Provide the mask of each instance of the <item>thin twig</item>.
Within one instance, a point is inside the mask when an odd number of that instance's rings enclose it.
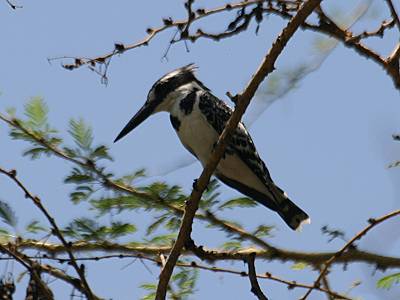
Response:
[[[251,292],[260,300],[267,300],[269,299],[265,296],[260,287],[257,280],[257,276],[255,266],[255,253],[250,253],[247,259],[248,269],[248,276],[250,281],[251,287]]]
[[[9,177],[13,181],[14,181],[19,188],[24,192],[26,197],[32,200],[35,206],[41,211],[52,226],[52,232],[61,242],[66,249],[66,251],[71,261],[71,264],[74,268],[79,276],[79,277],[84,288],[85,294],[89,300],[94,300],[99,298],[93,294],[84,274],[84,268],[78,265],[71,250],[69,249],[70,243],[66,241],[64,237],[54,219],[43,205],[40,198],[32,194],[17,177],[15,170],[7,171],[0,167],[0,173],[1,173]]]
[[[150,261],[162,266],[165,262],[165,256],[163,260],[160,254],[159,259],[154,251],[154,257],[147,256],[139,253],[137,254],[114,254],[97,256],[81,257],[76,258],[77,261],[96,261],[112,259],[126,259],[136,258]],[[185,268],[194,268],[217,273],[222,273],[236,275],[243,277],[248,277],[248,272],[212,266],[203,265],[193,261],[189,263],[178,261],[176,265]],[[40,271],[47,273],[72,285],[82,292],[81,287],[79,283],[79,279],[66,275],[63,271],[43,263],[40,267]],[[288,289],[300,288],[305,289],[313,286],[290,280],[283,279],[279,277],[275,276],[270,273],[266,273],[264,274],[256,274],[257,279],[269,280],[286,285],[287,285]],[[69,258],[62,258],[45,255],[37,256],[28,257],[32,259],[49,260],[57,261],[61,263],[68,262]],[[321,292],[329,294],[336,299],[342,299],[351,300],[351,298],[341,294],[319,287],[317,290]],[[1,260],[9,260],[14,258],[6,257],[0,259]]]
[[[0,251],[7,254],[11,256],[18,262],[26,268],[40,288],[40,290],[44,295],[46,300],[51,300],[55,299],[51,291],[47,286],[42,280],[38,272],[36,271],[39,269],[38,264],[16,250],[11,248],[11,244],[10,243],[8,248],[0,244]]]
[[[362,39],[379,36],[377,37],[383,38],[384,35],[386,30],[393,27],[395,24],[396,23],[394,19],[390,20],[392,21],[383,21],[380,26],[376,30],[370,31],[365,31],[360,34],[352,36],[347,39],[347,42],[352,41],[359,41]]]
[[[203,192],[206,188],[210,178],[214,171],[225,150],[226,144],[229,140],[230,136],[236,128],[241,118],[259,86],[266,76],[273,71],[275,62],[289,40],[300,26],[312,12],[316,6],[320,4],[321,0],[309,0],[303,4],[296,15],[289,22],[287,26],[278,37],[270,50],[257,70],[242,94],[238,95],[237,105],[226,125],[209,160],[197,182],[196,187],[192,192],[185,208],[185,213],[183,217],[177,239],[169,256],[166,264],[161,273],[156,293],[156,300],[164,300],[166,296],[167,287],[175,265],[179,257],[184,244],[191,234],[193,220],[198,207],[199,201]]]
[[[330,293],[329,292],[331,292],[331,290],[329,282],[327,276],[328,274],[326,273],[322,278],[322,283],[324,287],[327,291],[329,291],[328,293],[326,293],[328,300],[335,300],[335,297]],[[323,269],[319,268],[320,271]]]
[[[368,233],[372,229],[379,224],[387,220],[400,214],[400,209],[392,212],[377,219],[369,219],[369,225],[367,226],[357,234],[338,251],[329,259],[325,262],[323,267],[318,277],[314,283],[312,288],[309,289],[306,293],[300,300],[305,300],[311,293],[314,288],[320,285],[321,279],[324,277],[332,263],[340,257],[354,246],[354,242],[360,239]]]
[[[392,2],[392,0],[386,0],[387,5],[388,4],[391,14],[393,18],[396,22],[399,29],[399,33],[400,31],[400,19]]]

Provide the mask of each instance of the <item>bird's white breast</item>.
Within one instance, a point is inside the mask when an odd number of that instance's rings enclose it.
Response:
[[[213,149],[219,137],[218,134],[199,109],[198,104],[198,98],[196,98],[192,112],[186,115],[180,108],[179,105],[180,101],[176,101],[172,107],[170,113],[180,121],[179,131],[177,129],[177,134],[183,145],[199,159],[203,166],[207,164]],[[237,154],[227,155],[222,158],[216,171],[231,179],[253,188],[261,192],[268,193],[268,191],[266,187],[256,175],[240,158]]]
[[[172,113],[178,118],[180,122],[180,126],[177,134],[184,146],[194,153],[204,166],[207,163],[214,146],[218,139],[218,134],[211,126],[203,115],[199,109],[198,104],[198,99],[196,99],[191,113],[187,115],[178,108],[177,107],[177,112],[174,108]]]

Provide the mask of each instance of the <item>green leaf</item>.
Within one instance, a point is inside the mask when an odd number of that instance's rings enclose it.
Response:
[[[16,108],[14,107],[10,107],[6,108],[6,111],[9,116],[14,118],[16,114]]]
[[[90,195],[87,193],[80,191],[70,192],[70,198],[73,203],[76,204],[80,203],[82,201],[87,200]]]
[[[70,133],[78,147],[84,150],[89,150],[92,144],[93,140],[93,136],[91,127],[86,124],[82,118],[78,119],[80,120],[71,119],[70,122],[70,129],[67,131]]]
[[[7,229],[1,228],[0,229],[0,236],[9,236],[10,235],[9,231],[5,230]]]
[[[63,150],[67,156],[72,157],[70,158],[74,158],[78,156],[79,156],[79,155],[76,150],[68,147],[64,147]]]
[[[141,285],[140,284],[140,288],[144,289],[145,290],[152,292],[148,294],[142,297],[141,296],[141,300],[154,300],[156,295],[156,293],[157,285],[152,283],[145,283]]]
[[[94,149],[92,153],[90,154],[90,158],[94,160],[101,159],[106,159],[112,161],[113,161],[113,158],[109,155],[108,151],[109,151],[108,147],[104,145],[101,145]]]
[[[99,224],[95,221],[91,219],[83,217],[74,220],[63,230],[66,235],[80,239],[91,240],[97,240],[101,239],[101,228]]]
[[[17,225],[17,219],[16,215],[14,211],[9,204],[5,202],[0,200],[0,217],[2,221],[11,227],[15,229]]]
[[[105,229],[105,234],[106,232],[107,236],[114,239],[119,237],[125,235],[136,232],[137,231],[136,227],[132,224],[128,223],[114,222],[110,225],[112,226]]]
[[[82,174],[82,173],[80,174],[72,174],[66,177],[64,181],[66,183],[86,183],[91,182],[94,180],[93,177],[87,174]]]
[[[181,271],[173,275],[171,279],[174,284],[176,284],[179,289],[180,290],[174,291],[174,293],[173,294],[182,299],[188,299],[187,297],[193,295],[195,286],[198,276],[198,270],[196,269],[186,269],[180,268]]]
[[[82,217],[75,220],[68,225],[63,231],[66,235],[79,239],[90,240],[101,240],[101,241],[113,239],[114,240],[119,237],[132,233],[136,231],[136,227],[132,224],[119,222],[114,222],[109,226],[100,225],[99,223],[94,220],[88,218]]]
[[[23,156],[30,156],[31,159],[35,159],[40,158],[40,156],[43,154],[47,154],[45,155],[50,156],[52,152],[49,149],[41,147],[36,147],[34,148],[33,148],[26,150],[23,152]]]
[[[40,128],[44,126],[47,122],[48,107],[47,106],[41,97],[33,97],[25,106],[25,114],[28,118],[28,121],[26,123],[29,127],[34,128]]]
[[[112,209],[116,209],[119,212],[126,210],[135,210],[141,208],[145,208],[150,207],[150,203],[138,197],[132,196],[123,196],[117,195],[119,196],[113,197],[96,199],[90,200],[91,205],[102,215],[111,212]]]
[[[167,220],[168,216],[167,214],[159,217],[158,217],[156,221],[149,225],[146,231],[146,234],[149,235],[153,233],[159,226]]]
[[[142,297],[141,300],[154,300],[156,296],[156,292],[152,292],[154,293],[151,293]]]
[[[147,239],[144,240],[150,244],[158,245],[160,246],[171,245],[176,238],[177,234],[175,233],[172,233],[168,234],[156,236],[149,240]]]
[[[211,209],[215,204],[219,202],[218,199],[220,193],[217,191],[220,186],[218,181],[214,178],[209,182],[209,183],[206,190],[203,194],[202,198],[199,205],[203,210]]]
[[[377,286],[379,288],[385,289],[389,289],[395,284],[396,284],[400,283],[400,273],[396,273],[384,277],[379,280],[378,279]]]
[[[294,264],[291,267],[292,270],[302,270],[308,267],[309,267],[311,266],[307,263],[303,262],[298,262]]]
[[[221,247],[225,250],[237,250],[241,248],[241,246],[242,246],[240,241],[228,241],[230,242],[225,242]]]
[[[140,288],[151,291],[152,290],[156,290],[157,286],[156,284],[150,283],[145,283],[141,285],[140,284]]]
[[[271,236],[270,235],[271,232],[274,227],[272,226],[263,225],[259,225],[256,230],[255,230],[253,234],[257,237],[260,238],[267,236]]]
[[[12,236],[11,235],[8,230],[4,229],[5,228],[0,228],[0,241],[1,243],[5,243],[9,242]]]
[[[392,168],[400,166],[400,161],[396,161],[394,162],[388,166],[388,168]]]
[[[245,197],[240,197],[242,198],[237,198],[226,201],[226,202],[219,206],[219,209],[233,208],[238,207],[253,207],[257,205],[257,203],[253,200],[249,198]]]
[[[116,182],[121,183],[127,185],[132,185],[133,181],[139,178],[145,177],[146,176],[145,171],[145,169],[140,169],[130,174],[125,175],[122,177],[116,180]]]
[[[177,217],[171,217],[167,222],[165,225],[165,228],[171,231],[177,231],[179,229],[181,222],[181,220]]]
[[[35,220],[32,220],[26,227],[26,231],[30,232],[31,233],[37,233],[41,231],[46,231],[48,230],[44,227],[40,225],[39,221]]]

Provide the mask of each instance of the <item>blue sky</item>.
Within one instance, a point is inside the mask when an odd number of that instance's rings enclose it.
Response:
[[[115,160],[109,167],[119,175],[143,167],[160,172],[167,165],[178,163],[187,158],[186,150],[181,146],[169,122],[167,114],[157,114],[119,143],[113,145],[112,141],[125,123],[142,104],[152,83],[166,72],[193,61],[199,66],[198,76],[216,95],[228,101],[224,95],[228,91],[235,93],[242,90],[285,22],[271,15],[263,24],[258,35],[254,34],[255,26],[242,35],[218,43],[202,40],[190,45],[188,53],[183,44],[174,45],[169,51],[168,60],[161,59],[174,32],[168,31],[154,39],[150,46],[131,51],[113,59],[109,72],[109,85],[102,85],[97,75],[85,68],[71,72],[62,69],[58,60],[48,64],[47,58],[61,56],[96,56],[112,49],[114,42],[131,43],[143,38],[147,27],[161,24],[161,17],[185,18],[182,1],[135,2],[129,1],[59,1],[21,2],[23,8],[13,12],[5,3],[0,3],[1,37],[0,110],[13,106],[20,111],[31,96],[43,96],[50,108],[50,122],[65,133],[70,117],[82,117],[93,126],[96,142],[109,144]],[[320,228],[325,225],[344,230],[348,239],[366,225],[366,220],[386,213],[399,207],[399,189],[400,169],[387,169],[388,164],[400,157],[400,144],[393,141],[390,135],[400,131],[400,98],[390,79],[380,67],[339,45],[318,70],[307,77],[289,94],[269,106],[254,123],[250,130],[259,152],[269,168],[273,178],[312,217],[312,223],[300,233],[290,231],[278,217],[264,208],[230,210],[221,214],[251,228],[260,223],[277,226],[271,243],[284,248],[311,251],[336,250],[344,243],[338,240],[328,244],[326,236],[321,235]],[[4,124],[0,126],[0,166],[15,169],[34,192],[41,195],[50,211],[64,224],[73,216],[90,215],[85,206],[71,206],[67,195],[71,187],[61,184],[71,165],[54,158],[30,161],[20,155],[26,144],[8,139],[8,129]],[[155,281],[159,270],[153,267],[151,274],[139,261],[121,270],[125,263],[117,262],[91,266],[89,277],[97,294],[116,299],[138,299],[144,292],[136,287],[141,283]],[[355,279],[363,283],[350,294],[365,299],[395,299],[399,297],[399,286],[389,292],[375,289],[375,283],[383,274],[379,271],[373,276],[373,268],[355,263],[345,272],[339,267],[330,276],[332,286],[338,291],[346,291]],[[202,272],[194,299],[215,299],[219,298],[252,299],[248,279]],[[312,59],[313,46],[319,35],[307,32],[298,32],[276,64],[278,71],[286,70]],[[390,255],[399,254],[400,244],[396,230],[399,220],[382,225],[361,241],[363,249]],[[41,217],[6,178],[0,178],[0,198],[9,201],[18,212],[21,228],[32,219]],[[317,272],[292,271],[289,264],[259,262],[256,270],[310,283],[317,277]],[[196,163],[165,176],[150,178],[181,185],[189,192],[193,181],[200,173],[202,168]],[[293,300],[303,294],[302,290],[287,291],[285,286],[262,281],[261,286],[271,299],[282,299],[282,294]],[[370,24],[369,30],[376,28],[381,20],[388,17],[384,4],[375,0],[361,25]],[[399,37],[389,33],[386,39],[372,39],[368,43],[387,55]],[[199,226],[193,237],[203,245],[216,246],[222,242]],[[211,29],[226,23],[214,17],[201,26]],[[361,1],[354,1],[351,6],[338,7],[326,0],[332,10],[347,11]],[[57,281],[53,286],[66,297],[70,291]],[[145,224],[150,215],[134,216],[136,225]],[[223,186],[223,199],[239,194]],[[198,1],[199,5],[213,6],[222,1]],[[315,292],[310,299],[323,299],[324,295]],[[232,266],[244,270],[243,264],[237,263]]]

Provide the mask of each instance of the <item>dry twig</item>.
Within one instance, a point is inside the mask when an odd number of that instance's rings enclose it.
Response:
[[[40,198],[33,195],[17,177],[15,170],[7,171],[0,167],[0,173],[1,173],[7,176],[24,192],[26,197],[32,200],[34,204],[43,214],[52,226],[52,234],[56,236],[60,240],[64,247],[70,259],[70,263],[76,271],[79,276],[85,294],[89,300],[95,300],[100,299],[94,295],[86,279],[83,265],[79,266],[78,265],[72,252],[70,249],[70,243],[66,241],[64,237],[54,219],[43,205]]]
[[[323,278],[334,261],[336,260],[349,250],[353,248],[356,241],[360,239],[364,236],[372,229],[379,224],[387,220],[400,214],[400,210],[396,210],[386,215],[376,219],[368,219],[369,225],[367,226],[357,234],[338,251],[329,259],[325,262],[321,271],[312,288],[309,289],[306,293],[300,300],[305,300],[311,293],[314,288],[320,285],[320,283]]]

